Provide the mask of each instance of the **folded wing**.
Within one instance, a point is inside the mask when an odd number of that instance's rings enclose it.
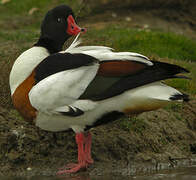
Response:
[[[95,78],[89,85],[85,92],[80,96],[80,99],[89,99],[97,101],[102,100],[116,96],[128,90],[132,89],[154,82],[170,78],[177,78],[182,76],[176,76],[176,74],[181,73],[188,72],[187,70],[179,66],[162,62],[152,61],[153,65],[151,66],[144,63],[140,63],[135,61],[103,61],[100,65],[97,76]]]
[[[94,78],[97,72],[99,65],[96,59],[92,57],[86,55],[80,54],[58,53],[48,57],[44,60],[36,67],[35,72],[35,78],[36,84],[29,93],[29,98],[31,103],[33,107],[40,111],[50,113],[55,113],[55,111],[64,108],[65,112],[73,111],[74,110],[79,111],[78,109],[73,107],[69,107],[69,105],[73,104],[80,96],[86,89],[89,84]]]

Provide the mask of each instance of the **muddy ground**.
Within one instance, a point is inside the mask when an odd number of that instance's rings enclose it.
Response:
[[[148,165],[153,164],[156,166],[160,163],[169,163],[170,167],[177,165],[176,163],[180,160],[189,159],[193,158],[196,153],[196,101],[194,100],[179,107],[173,106],[172,110],[164,109],[152,112],[144,113],[138,116],[137,120],[143,120],[142,125],[136,127],[131,131],[121,125],[122,118],[111,124],[101,126],[91,130],[93,136],[92,155],[95,161],[94,165],[88,169],[87,173],[95,175],[111,172],[121,174],[119,167],[123,169],[128,166],[136,165],[140,163]],[[8,110],[1,108],[0,111],[0,133],[1,131],[0,142],[1,159],[0,166],[1,166],[0,175],[36,175],[54,175],[57,169],[69,162],[75,162],[77,157],[77,148],[74,139],[74,132],[64,132],[54,133],[43,131],[26,122],[17,115],[15,110]],[[133,127],[135,126],[135,122],[133,120]],[[31,171],[26,170],[31,167]]]
[[[166,108],[151,112],[144,113],[136,117],[132,117],[133,126],[130,128],[122,124],[122,118],[111,124],[104,125],[91,130],[93,137],[92,152],[92,156],[95,162],[85,173],[98,175],[104,173],[123,173],[120,169],[124,169],[137,163],[148,164],[154,164],[156,167],[158,163],[165,163],[171,167],[174,167],[178,161],[185,159],[191,160],[196,154],[196,96],[192,94],[190,102],[182,105],[174,105]],[[4,107],[0,106],[0,175],[54,175],[57,169],[69,162],[76,161],[77,155],[77,147],[74,139],[74,135],[73,131],[54,133],[44,131],[25,121],[21,117],[13,108],[11,105]],[[130,21],[129,25],[135,27],[143,27],[146,23],[151,27],[168,31],[173,31],[194,38],[196,37],[196,22],[194,16],[188,12],[184,11],[180,12],[160,9],[137,10],[129,9],[123,11],[105,8],[104,13],[97,12],[94,16],[90,16],[80,19],[87,27],[94,28],[102,28],[104,24],[111,20],[117,23],[121,20]],[[141,124],[136,126],[135,120],[141,121]],[[130,120],[128,116],[126,121]],[[127,17],[132,18],[128,20]]]

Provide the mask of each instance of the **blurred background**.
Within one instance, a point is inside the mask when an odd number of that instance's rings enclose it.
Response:
[[[97,162],[96,167],[89,170],[93,172],[103,173],[106,169],[102,162],[108,163],[115,162],[113,163],[121,162],[125,165],[128,162],[139,162],[143,163],[154,162],[170,162],[172,167],[174,162],[184,158],[191,157],[196,154],[196,0],[191,0],[80,0],[0,0],[0,168],[0,174],[8,174],[12,175],[18,173],[28,174],[27,169],[30,167],[31,172],[42,174],[47,171],[51,175],[55,173],[56,168],[62,166],[66,161],[75,160],[77,152],[73,133],[51,133],[39,130],[34,126],[24,121],[13,107],[10,96],[9,83],[9,74],[13,63],[20,54],[34,45],[39,37],[41,21],[48,10],[60,4],[66,4],[72,7],[74,11],[79,25],[87,28],[87,33],[82,35],[83,45],[101,45],[113,47],[117,51],[128,51],[137,52],[146,55],[152,59],[181,65],[191,71],[188,75],[192,80],[177,79],[167,80],[166,83],[190,95],[191,101],[187,104],[172,104],[158,111],[145,113],[139,116],[123,118],[109,126],[99,127],[92,131],[93,137],[93,157]],[[65,48],[71,43],[72,38],[65,44]],[[114,169],[119,170],[119,166],[114,167],[110,164]]]

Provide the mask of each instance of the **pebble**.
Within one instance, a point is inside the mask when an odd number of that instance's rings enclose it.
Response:
[[[33,168],[29,167],[28,166],[27,171],[31,171],[32,169]]]
[[[148,24],[144,24],[143,28],[146,29],[150,28],[149,27],[149,25]]]
[[[112,17],[115,18],[117,17],[117,14],[116,13],[112,13]]]
[[[126,17],[125,20],[129,22],[133,20],[132,19],[131,17]]]

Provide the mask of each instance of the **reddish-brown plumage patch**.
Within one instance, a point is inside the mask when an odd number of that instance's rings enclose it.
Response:
[[[30,104],[29,95],[28,97],[29,92],[35,83],[34,77],[35,73],[33,71],[32,73],[23,83],[18,86],[14,93],[12,97],[13,103],[15,107],[26,120],[32,121],[36,116],[36,109],[32,107],[31,102]]]
[[[126,114],[129,115],[134,114],[138,114],[144,112],[155,110],[156,110],[163,107],[169,103],[166,101],[164,102],[160,100],[150,100],[148,101],[144,101],[142,104],[141,102],[137,105],[133,107],[130,106],[129,108],[128,106],[122,111]]]
[[[128,75],[133,74],[145,68],[146,66],[146,65],[141,63],[130,61],[105,61],[100,64],[100,67],[98,71],[98,75],[105,76],[124,76]]]

